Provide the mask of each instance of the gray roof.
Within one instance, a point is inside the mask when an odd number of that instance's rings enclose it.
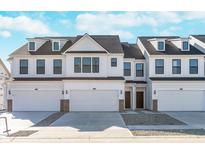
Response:
[[[33,39],[43,39],[47,41],[36,51],[34,52],[29,52],[28,49],[28,43],[25,44],[13,52],[10,56],[17,55],[59,55],[66,51],[66,50],[80,39],[84,35],[79,35],[75,37],[36,37]],[[99,44],[109,52],[112,53],[123,53],[123,50],[121,45],[120,40],[118,35],[90,35],[91,39],[92,38]],[[66,39],[67,41],[63,47],[62,47],[61,51],[57,52],[53,52],[52,49],[52,44],[51,39]]]
[[[130,44],[126,42],[125,42],[121,43],[121,44],[124,51],[124,58],[130,58],[141,59],[145,59],[145,58],[142,53],[137,44]]]
[[[157,51],[154,47],[149,40],[150,39],[158,38],[165,39],[176,39],[181,37],[175,36],[161,36],[163,37],[155,36],[150,36],[148,37],[138,37],[139,39],[142,43],[146,49],[147,51],[150,55],[204,55],[204,53],[199,50],[195,47],[190,44],[190,51],[183,51],[175,46],[171,41],[167,40],[165,40],[165,46],[166,44],[165,51]]]
[[[190,35],[201,41],[205,43],[205,35]]]

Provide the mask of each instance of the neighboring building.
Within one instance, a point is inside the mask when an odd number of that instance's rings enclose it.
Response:
[[[6,101],[6,83],[5,83],[8,78],[9,78],[10,74],[8,70],[1,59],[0,60],[0,110],[5,109],[6,105],[5,107]]]
[[[147,108],[150,109],[162,111],[205,111],[205,89],[204,66],[204,53],[200,50],[196,48],[190,38],[183,38],[172,36],[174,37],[168,36],[170,37],[138,37],[138,44],[142,52],[144,53],[147,65],[147,75],[148,101]]]
[[[176,36],[162,37],[139,37],[136,44],[130,44],[126,42],[120,42],[119,36],[115,35],[84,35],[73,37],[43,37],[29,38],[27,43],[12,53],[9,57],[9,61],[11,65],[11,73],[12,81],[8,82],[7,99],[8,111],[84,111],[118,111],[144,109],[163,111],[205,111],[205,77],[204,56],[205,44],[196,37],[182,38]]]

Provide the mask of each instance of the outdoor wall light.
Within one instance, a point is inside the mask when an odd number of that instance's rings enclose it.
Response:
[[[68,94],[68,90],[66,90],[66,94]]]
[[[156,90],[154,90],[153,93],[156,94]]]
[[[11,91],[9,89],[8,94],[11,95]]]
[[[62,94],[63,96],[64,92],[62,89]]]

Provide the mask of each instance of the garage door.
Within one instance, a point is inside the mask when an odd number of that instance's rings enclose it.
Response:
[[[91,90],[86,91],[82,91],[78,90],[79,91],[71,91],[70,106],[71,111],[118,111],[119,105],[118,96],[118,92],[116,91],[103,91],[95,90],[91,91]]]
[[[158,110],[161,111],[203,111],[205,110],[205,106],[204,91],[190,90],[162,90],[164,91],[159,91],[158,96]]]
[[[59,111],[60,109],[60,98],[61,94],[60,91],[56,90],[26,90],[28,91],[23,90],[19,90],[17,91],[13,91],[13,98],[14,96],[13,103],[13,111]]]

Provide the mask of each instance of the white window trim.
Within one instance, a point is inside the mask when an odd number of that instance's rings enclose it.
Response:
[[[61,41],[52,41],[52,51],[60,51],[60,44],[61,46],[60,42]],[[54,42],[60,43],[59,44],[59,49],[58,50],[54,50]]]
[[[29,41],[28,44],[28,51],[36,51],[36,42],[32,41]],[[30,50],[30,42],[34,42],[35,46],[35,49],[34,50]]]
[[[159,51],[165,51],[165,41],[159,40],[161,41],[157,41],[157,50]],[[163,49],[161,50],[158,48],[158,44],[159,42],[163,42],[164,46],[163,44]]]
[[[182,41],[181,46],[181,50],[184,51],[189,51],[190,50],[190,46],[189,41]],[[188,49],[186,50],[183,49],[183,42],[188,42]]]

